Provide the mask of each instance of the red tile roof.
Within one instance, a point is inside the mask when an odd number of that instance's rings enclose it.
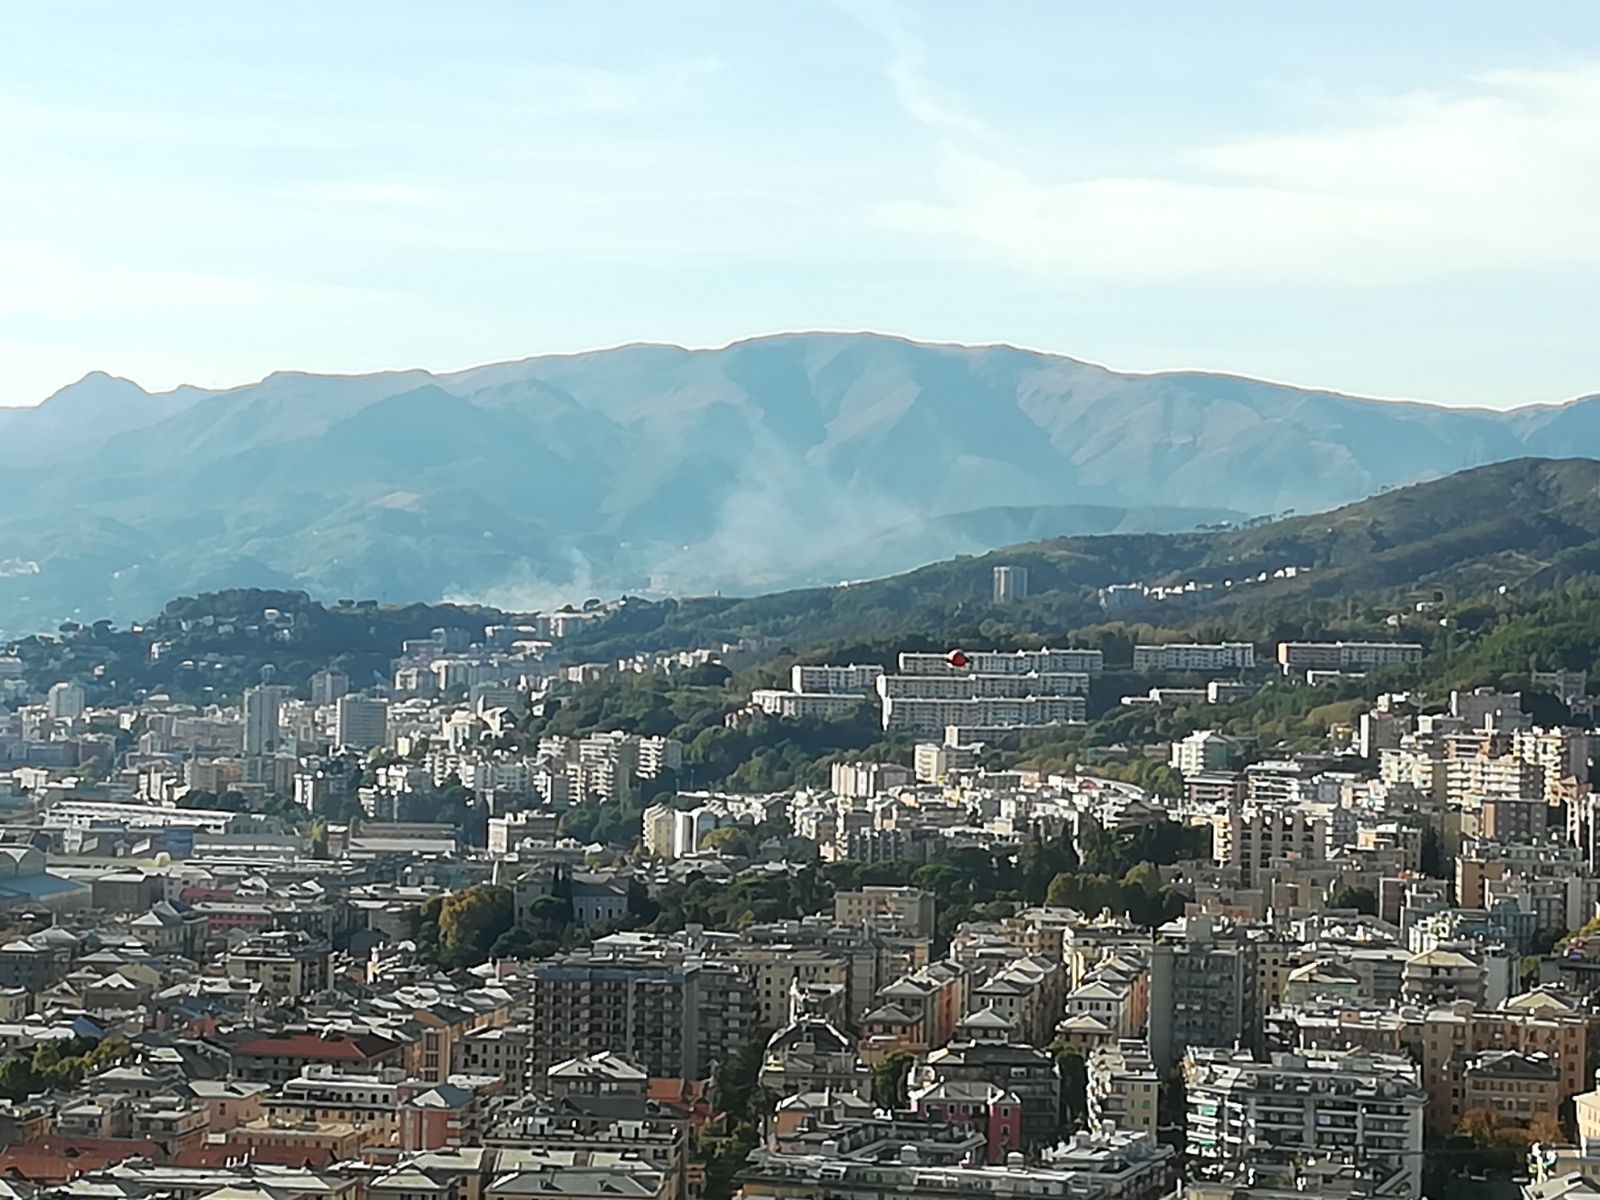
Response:
[[[135,1157],[146,1157],[160,1162],[162,1156],[161,1147],[154,1142],[130,1139],[98,1138],[47,1138],[36,1142],[10,1147],[0,1151],[0,1175],[12,1174],[36,1183],[62,1183],[86,1172],[97,1171]]]
[[[322,1034],[303,1032],[273,1032],[239,1044],[234,1049],[238,1055],[275,1056],[323,1060],[356,1061],[376,1058],[395,1049],[398,1044],[375,1034],[349,1034],[335,1031]]]

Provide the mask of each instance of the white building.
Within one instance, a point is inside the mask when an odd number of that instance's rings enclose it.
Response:
[[[884,675],[877,680],[876,691],[881,699],[895,698],[958,699],[985,698],[1024,698],[1036,696],[1087,696],[1091,676],[1081,672],[1034,673],[1023,674],[994,674],[966,673],[950,675]]]
[[[884,669],[876,664],[828,665],[808,665],[796,664],[791,669],[791,691],[798,693],[817,693],[840,694],[850,693],[871,694],[877,679],[884,674]]]
[[[72,681],[63,681],[52,685],[48,690],[46,700],[47,715],[55,720],[73,720],[82,716],[86,707],[86,694],[81,685]]]
[[[997,606],[1016,602],[1027,597],[1029,593],[1029,573],[1027,567],[1002,565],[993,568],[992,577],[992,599]]]
[[[313,705],[319,707],[334,704],[351,690],[349,676],[343,672],[330,669],[313,674],[310,679],[310,700]]]
[[[909,786],[913,781],[913,772],[900,764],[862,761],[834,763],[831,769],[831,789],[838,796],[854,799],[869,799],[886,793],[897,787]]]
[[[995,730],[1038,727],[1084,721],[1087,705],[1083,696],[1047,696],[1043,697],[1009,698],[990,697],[962,699],[888,698],[883,701],[883,728],[927,735],[940,734],[952,726],[964,729],[979,728]]]
[[[1255,663],[1254,645],[1250,643],[1222,643],[1216,644],[1171,643],[1158,645],[1137,645],[1133,653],[1133,669],[1137,672],[1172,671],[1187,671],[1204,672],[1254,669]]]
[[[698,852],[705,837],[719,825],[719,813],[708,807],[702,806],[691,810],[674,812],[673,858],[682,858]]]
[[[844,718],[859,712],[869,699],[865,694],[803,693],[779,689],[757,689],[752,692],[751,705],[767,715],[785,719],[814,718],[828,720]]]
[[[281,690],[275,686],[259,686],[245,689],[242,705],[243,726],[242,751],[247,756],[261,755],[273,752],[278,748],[280,737],[279,717],[282,698]]]
[[[646,736],[638,738],[637,761],[637,773],[640,779],[656,779],[666,772],[681,773],[683,762],[683,745],[675,739],[663,736]]]
[[[1010,652],[1000,651],[970,651],[963,653],[967,663],[961,667],[951,663],[949,655],[935,652],[903,652],[898,656],[900,674],[939,675],[970,673],[979,674],[1098,673],[1104,668],[1102,651],[1087,649],[1041,649]]]
[[[1354,671],[1375,670],[1419,662],[1425,650],[1420,643],[1362,642],[1280,642],[1277,649],[1278,662],[1287,675],[1309,671]]]
[[[980,761],[981,745],[951,745],[935,742],[919,742],[914,749],[914,770],[917,781],[921,783],[942,783],[950,776],[965,771],[976,770]]]
[[[1199,730],[1171,744],[1168,763],[1185,777],[1226,769],[1234,762],[1240,751],[1238,741],[1214,730]]]

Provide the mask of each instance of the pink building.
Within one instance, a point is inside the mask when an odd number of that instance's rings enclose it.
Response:
[[[916,1112],[957,1127],[975,1130],[985,1135],[987,1160],[991,1164],[1003,1163],[1008,1152],[1020,1149],[1022,1141],[1022,1104],[1015,1094],[990,1083],[964,1080],[945,1080],[914,1091],[911,1096],[911,1108]]]
[[[476,1092],[449,1084],[439,1084],[425,1087],[402,1086],[398,1095],[400,1146],[404,1151],[429,1151],[477,1144],[480,1131],[481,1106]]]

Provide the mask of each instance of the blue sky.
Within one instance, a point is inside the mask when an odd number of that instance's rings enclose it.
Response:
[[[215,4],[0,0],[0,403],[32,403],[93,368],[126,375],[151,388],[242,383],[279,368],[356,371],[416,365],[438,368],[644,339],[708,345],[782,328],[875,329],[934,339],[1013,342],[1136,370],[1199,366],[1370,394],[1500,406],[1600,391],[1594,285],[1600,242],[1600,6],[1587,3],[1229,3],[709,2]]]

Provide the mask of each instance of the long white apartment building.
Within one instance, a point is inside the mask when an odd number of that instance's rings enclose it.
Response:
[[[1096,674],[1103,670],[1102,651],[1087,649],[1042,649],[1013,651],[968,651],[963,653],[964,665],[956,665],[946,653],[902,652],[898,658],[899,674],[906,675],[1004,674],[1009,675],[1076,673]]]
[[[1086,720],[1087,704],[1082,695],[1061,696],[938,698],[910,697],[887,697],[883,699],[882,722],[884,730],[910,732],[928,735],[941,734],[951,727],[999,730],[1038,727]]]
[[[1280,642],[1277,649],[1278,663],[1286,674],[1301,673],[1310,670],[1369,670],[1409,664],[1422,660],[1424,649],[1420,643],[1335,641],[1331,642]]]
[[[1014,698],[1087,695],[1091,677],[1085,673],[1055,673],[1003,674],[917,675],[883,675],[875,682],[879,699],[951,699]]]
[[[886,673],[878,664],[816,665],[795,664],[791,669],[791,692],[806,694],[871,694],[878,679]]]
[[[1255,663],[1255,649],[1252,643],[1170,643],[1155,645],[1136,645],[1133,652],[1133,669],[1137,672],[1168,671],[1187,671],[1204,672],[1254,669]]]
[[[755,689],[751,695],[751,705],[766,715],[785,719],[817,718],[830,720],[849,716],[857,711],[868,702],[869,697],[863,693],[819,693],[799,692],[782,689]]]

